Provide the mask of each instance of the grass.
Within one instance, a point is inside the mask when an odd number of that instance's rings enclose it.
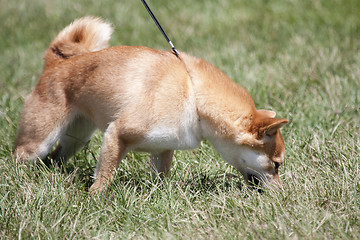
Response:
[[[90,197],[87,191],[99,153],[102,137],[100,133],[62,169],[14,164],[11,154],[20,112],[25,97],[36,84],[42,69],[42,54],[54,36],[75,18],[87,15],[100,16],[114,23],[115,31],[110,44],[142,45],[165,50],[168,46],[139,1],[49,0],[15,1],[0,0],[0,239],[7,239],[205,239],[357,239],[360,234],[360,116],[360,17],[360,6],[356,0],[341,1],[337,0],[278,0],[156,1],[148,2],[178,49],[206,59],[226,73],[235,81],[249,90],[258,108],[274,109],[280,117],[290,118],[290,122],[282,131],[287,147],[286,163],[280,170],[284,188],[280,191],[267,191],[261,194],[249,190],[234,169],[224,163],[208,142],[204,142],[198,149],[190,151],[177,151],[170,178],[163,181],[151,178],[148,154],[130,153],[121,164],[113,184],[101,197]]]

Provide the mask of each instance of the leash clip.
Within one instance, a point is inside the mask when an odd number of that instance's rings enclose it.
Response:
[[[169,44],[171,48],[175,55],[179,58],[179,56],[178,52],[173,44],[162,27],[149,7],[145,0],[142,0],[142,2],[145,7],[150,15],[161,32]]]

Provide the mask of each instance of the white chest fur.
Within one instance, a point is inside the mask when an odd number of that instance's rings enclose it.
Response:
[[[191,149],[196,148],[199,144],[202,139],[200,128],[199,120],[196,109],[195,104],[187,103],[182,113],[179,113],[179,119],[167,119],[165,116],[164,119],[160,121],[146,134],[144,139],[140,145],[135,148],[143,151],[154,152],[158,152],[163,150],[180,149],[178,150]]]

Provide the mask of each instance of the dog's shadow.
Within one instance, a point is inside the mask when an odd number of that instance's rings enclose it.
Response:
[[[61,159],[56,160],[52,159],[53,153],[49,153],[49,155],[43,159],[39,165],[46,167],[50,171],[58,171],[65,176],[73,175],[72,180],[73,183],[79,183],[83,186],[84,190],[88,191],[88,190],[94,181],[94,167],[91,161],[86,156],[92,155],[92,158],[96,160],[95,154],[89,150],[88,145],[86,145],[83,151],[84,151],[80,158],[76,155],[69,161],[65,161]]]
[[[118,168],[110,188],[115,184],[126,185],[131,185],[137,188],[137,189],[150,188],[149,181],[153,184],[161,184],[165,182],[175,183],[184,189],[194,193],[222,191],[228,191],[231,189],[237,189],[242,190],[245,183],[240,175],[231,173],[226,173],[219,171],[215,173],[200,172],[189,172],[187,177],[185,179],[176,175],[178,174],[171,174],[165,181],[157,175],[151,174],[144,169],[139,169],[135,171],[127,170],[129,169]],[[69,161],[65,162],[61,159],[56,161],[51,157],[55,154],[51,153],[42,161],[42,165],[49,169],[50,171],[59,170],[64,176],[73,175],[72,179],[73,183],[80,183],[86,192],[94,182],[94,167],[93,163],[97,162],[96,153],[90,149],[88,142],[81,152],[81,156],[76,155]]]
[[[201,191],[204,192],[212,192],[220,190],[221,191],[227,191],[234,188],[239,190],[243,189],[243,181],[240,176],[230,173],[223,173],[219,172],[214,174],[208,173],[194,173],[191,178],[189,178],[182,182],[178,182],[182,185],[187,187],[190,191],[195,192]]]
[[[143,169],[135,172],[133,171],[128,171],[127,169],[119,168],[109,189],[118,184],[123,185],[130,185],[138,189],[151,188],[153,184],[161,184],[168,182],[179,185],[183,190],[187,190],[194,193],[222,191],[228,191],[231,189],[243,189],[244,183],[241,176],[235,174],[219,172],[215,173],[197,173],[199,172],[189,173],[190,177],[181,180],[177,177],[173,175],[164,180],[159,177],[151,175]],[[75,156],[71,162],[55,161],[49,157],[45,158],[42,162],[50,171],[58,170],[62,174],[66,176],[73,174],[73,183],[78,183],[82,184],[85,191],[88,191],[90,187],[94,182],[94,166],[87,159],[79,161],[79,158]],[[92,156],[95,160],[95,154],[91,153]],[[149,186],[149,181],[152,183]]]

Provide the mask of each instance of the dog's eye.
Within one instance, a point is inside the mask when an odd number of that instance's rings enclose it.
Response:
[[[274,166],[275,170],[279,170],[278,169],[280,165],[280,163],[276,162],[274,162]]]

